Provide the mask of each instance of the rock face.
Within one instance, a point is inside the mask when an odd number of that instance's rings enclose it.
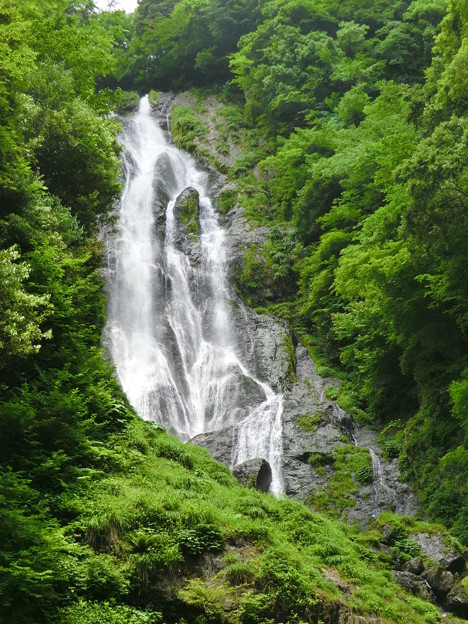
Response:
[[[253,487],[258,490],[264,492],[268,492],[272,481],[272,472],[271,467],[265,459],[259,458],[255,458],[234,466],[232,471],[234,475],[242,485]]]
[[[417,509],[414,497],[408,487],[400,482],[397,461],[386,462],[382,457],[374,432],[355,425],[351,417],[329,398],[334,392],[335,381],[320,376],[305,347],[299,344],[284,322],[276,318],[257,313],[244,305],[232,290],[230,313],[234,327],[232,334],[239,337],[235,348],[255,378],[266,383],[283,397],[282,431],[283,461],[282,470],[285,495],[303,500],[318,509],[331,511],[337,517],[365,526],[385,510],[392,510],[398,513],[413,514]],[[174,207],[176,246],[187,254],[194,265],[200,260],[198,237],[199,217],[199,199],[196,189],[187,188],[177,198]],[[238,206],[234,206],[224,218],[226,253],[231,273],[242,259],[246,244],[263,244],[269,232],[266,228],[251,229]],[[214,458],[232,468],[236,458],[233,450],[237,445],[236,414],[232,413],[232,426],[195,436],[191,441],[207,448]],[[259,402],[259,385],[251,384],[238,394],[245,396],[245,404],[239,403],[238,409],[245,414],[249,406]],[[218,176],[212,187],[215,194],[232,185]],[[348,491],[340,493],[335,486],[336,482],[347,483]],[[161,116],[165,109],[161,104]]]
[[[199,218],[199,193],[195,188],[188,187],[179,194],[175,201],[173,209],[174,218],[176,227],[174,229],[174,246],[183,253],[190,257],[193,262],[197,262],[199,258],[199,252],[198,237],[200,225]]]
[[[451,546],[447,544],[442,535],[438,534],[430,535],[426,533],[412,534],[411,539],[416,543],[427,556],[441,567],[453,573],[461,572],[465,570],[466,561],[462,553],[458,552]]]
[[[396,583],[397,583],[407,591],[423,599],[431,602],[435,602],[435,597],[428,583],[422,578],[410,572],[398,571],[392,571],[392,574]]]
[[[455,586],[448,595],[445,603],[447,609],[461,617],[468,618],[468,584],[463,582],[463,580],[459,580]],[[465,582],[467,577],[464,578]]]
[[[464,555],[449,544],[443,534],[414,533],[409,535],[408,539],[417,543],[422,552],[422,556],[416,557],[402,564],[397,558],[392,561],[397,569],[392,571],[395,581],[408,591],[424,599],[429,600],[446,610],[466,618],[468,614],[468,598],[466,570],[466,561]],[[392,545],[398,542],[398,535],[390,525],[384,525],[381,529],[384,543]],[[396,551],[392,551],[394,556]]]
[[[411,515],[417,510],[415,499],[407,486],[399,481],[399,472],[396,462],[385,462],[376,441],[376,434],[364,428],[356,426],[351,417],[326,396],[334,389],[334,380],[321,377],[305,347],[299,344],[283,321],[256,312],[248,308],[232,293],[232,317],[235,328],[233,333],[241,337],[236,347],[252,373],[259,379],[267,382],[274,391],[283,394],[283,465],[284,491],[289,496],[303,500],[320,509],[338,510],[334,515],[365,526],[383,511],[390,510]],[[240,211],[235,207],[226,220],[226,234],[227,256],[232,265],[239,261],[246,243],[263,241],[267,233],[262,230],[250,230]],[[217,460],[231,467],[237,433],[234,426],[197,436],[191,441],[207,448]],[[350,488],[344,497],[335,493],[332,487],[339,469],[344,473]],[[357,454],[363,466],[359,475],[349,468]]]
[[[436,566],[434,566],[425,570],[422,576],[428,583],[432,589],[439,598],[447,595],[454,585],[454,577],[452,573]]]
[[[417,508],[415,499],[408,487],[400,482],[397,461],[388,462],[383,459],[374,432],[355,425],[351,417],[329,398],[333,393],[336,381],[320,376],[305,347],[298,345],[294,336],[283,321],[256,312],[246,307],[232,290],[230,313],[234,327],[232,333],[239,337],[235,348],[255,378],[266,383],[283,397],[282,438],[283,454],[282,467],[284,491],[287,495],[306,501],[313,507],[330,511],[338,517],[365,526],[385,510],[392,510],[398,513],[413,514]],[[246,219],[241,208],[236,202],[234,193],[233,203],[221,218],[225,229],[225,254],[228,261],[228,272],[232,275],[242,260],[246,246],[264,244],[269,232],[268,228],[252,228]],[[199,262],[198,237],[198,196],[196,190],[188,188],[181,193],[175,202],[174,215],[177,225],[177,246],[188,255],[192,263]],[[232,468],[235,461],[233,450],[237,443],[238,433],[234,425],[197,436],[191,441],[206,447],[216,459]],[[211,169],[211,197],[216,201],[224,192],[233,193],[233,182]],[[155,110],[156,114],[169,132],[169,113],[173,97],[169,94],[161,98]],[[250,404],[258,404],[258,385],[241,389],[246,403],[239,408],[243,414]],[[339,490],[337,483],[346,484],[346,491]],[[236,423],[236,414],[232,414],[232,422]],[[165,166],[160,162],[161,172]]]

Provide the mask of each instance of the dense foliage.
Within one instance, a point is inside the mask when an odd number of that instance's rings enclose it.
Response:
[[[230,128],[236,101],[245,155],[227,173],[239,182],[239,200],[253,220],[273,228],[264,249],[249,248],[237,279],[240,290],[253,305],[267,308],[286,317],[306,343],[343,377],[339,401],[363,420],[386,426],[381,441],[416,487],[429,513],[448,524],[459,538],[468,541],[467,443],[468,401],[466,240],[467,230],[467,51],[468,5],[466,0],[335,1],[287,0],[225,3],[221,14],[216,0],[174,4],[144,0],[136,14],[135,62],[151,65],[140,84],[180,87],[228,82],[220,93],[227,103],[224,123]],[[232,22],[238,25],[224,38],[223,25]],[[258,161],[260,173],[251,171]],[[232,138],[225,137],[224,151]]]
[[[109,211],[119,191],[116,123],[103,115],[108,111],[109,93],[95,94],[95,76],[110,70],[112,40],[93,18],[91,4],[53,0],[40,3],[3,0],[0,4],[0,335],[0,451],[1,463],[0,584],[1,590],[0,621],[13,623],[53,621],[69,574],[64,567],[64,553],[69,546],[58,526],[65,513],[61,508],[63,491],[78,492],[91,467],[99,465],[99,447],[111,433],[123,428],[129,415],[110,367],[102,358],[101,335],[104,319],[104,300],[100,275],[101,249],[90,235]]]

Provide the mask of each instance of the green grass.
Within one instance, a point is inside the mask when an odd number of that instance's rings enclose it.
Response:
[[[370,546],[352,528],[311,512],[301,504],[242,488],[224,467],[211,460],[205,450],[178,442],[160,429],[136,419],[129,424],[126,435],[116,435],[112,442],[112,451],[119,460],[98,479],[87,483],[86,494],[69,502],[67,514],[73,516],[64,530],[68,551],[65,560],[70,573],[71,595],[76,595],[76,601],[62,610],[62,624],[85,623],[93,619],[119,624],[126,617],[129,623],[164,622],[223,622],[237,624],[252,622],[315,622],[326,617],[338,605],[350,604],[356,613],[378,615],[386,622],[428,623],[437,621],[437,610],[432,606],[408,595],[394,583]],[[344,453],[341,459],[351,471],[359,470],[363,458]]]
[[[186,106],[180,106],[172,105],[171,121],[172,139],[178,147],[192,153],[196,152],[197,144],[197,140],[201,140],[206,137],[206,129],[202,123],[191,108]]]

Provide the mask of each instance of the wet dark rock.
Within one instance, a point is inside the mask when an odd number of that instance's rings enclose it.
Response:
[[[417,543],[423,552],[433,561],[443,568],[453,573],[459,573],[464,571],[466,566],[466,561],[464,555],[446,542],[444,538],[441,534],[436,534],[418,533],[410,536],[410,539]]]
[[[231,312],[237,335],[243,337],[236,346],[236,350],[242,354],[242,358],[246,362],[251,373],[261,381],[266,381],[275,392],[283,392],[291,386],[294,370],[295,362],[291,361],[290,348],[292,341],[292,335],[286,324],[280,320],[263,314],[259,314],[245,306],[235,295]]]
[[[153,213],[155,220],[156,230],[161,240],[164,240],[165,235],[166,213],[167,204],[170,199],[178,189],[178,182],[175,176],[175,172],[168,154],[164,151],[158,158],[155,164],[154,170],[153,185],[154,198],[153,203]]]
[[[233,474],[242,485],[253,487],[258,490],[264,492],[268,492],[272,481],[272,472],[270,464],[264,458],[254,458],[237,465],[232,469]]]
[[[295,346],[295,362],[291,361],[290,346],[293,339],[290,332],[283,322],[265,315],[261,315],[247,308],[237,298],[232,313],[236,332],[243,337],[242,343],[237,346],[249,368],[259,380],[265,380],[277,392],[282,392],[284,401],[283,420],[283,475],[285,492],[288,496],[308,501],[313,493],[319,489],[327,491],[334,473],[334,454],[339,447],[356,443],[365,448],[371,445],[373,452],[379,457],[381,476],[385,483],[360,485],[352,508],[346,510],[348,520],[364,528],[384,510],[393,509],[404,513],[408,511],[408,499],[413,506],[413,498],[406,485],[400,483],[398,468],[382,459],[376,440],[376,434],[361,428],[357,430],[350,416],[325,396],[326,388],[334,384],[332,380],[318,376],[314,363],[303,346]],[[231,467],[233,445],[236,440],[235,426],[218,431],[197,436],[191,441],[207,448],[218,461]],[[248,410],[249,401],[254,398],[257,405],[260,397],[246,392],[247,399],[243,409]],[[258,385],[250,391],[259,393]],[[240,417],[240,413],[232,421]]]
[[[199,194],[197,190],[191,187],[187,187],[176,198],[173,210],[175,222],[185,235],[198,234],[200,225],[199,224]]]
[[[439,597],[445,596],[454,587],[454,577],[452,573],[436,566],[433,566],[423,571],[422,577],[427,581],[434,592]]]
[[[431,602],[435,602],[435,597],[429,585],[426,580],[410,572],[392,570],[392,574],[395,581],[398,584],[404,589],[414,595]]]
[[[419,575],[424,571],[424,563],[421,557],[416,557],[406,562],[401,566],[401,571],[411,572],[412,574]]]
[[[228,427],[216,431],[200,434],[194,437],[190,441],[190,443],[199,445],[209,450],[213,458],[226,466],[230,466],[233,446],[235,442],[235,427]]]
[[[446,600],[445,605],[448,610],[463,618],[468,618],[468,586],[461,581],[459,581],[448,594]]]
[[[178,196],[175,201],[173,209],[174,215],[174,246],[189,258],[193,266],[200,262],[200,248],[198,236],[199,230],[199,212],[200,208],[199,203],[199,194],[197,190],[188,186]]]
[[[158,102],[154,104],[154,101],[150,100],[151,109],[158,122],[159,125],[169,136],[170,132],[170,116],[172,103],[174,99],[174,94],[168,92],[159,94]]]

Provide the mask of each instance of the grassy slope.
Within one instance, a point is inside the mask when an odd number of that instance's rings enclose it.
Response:
[[[65,529],[70,550],[69,564],[74,570],[74,587],[69,588],[69,594],[81,595],[82,599],[63,611],[63,621],[75,624],[91,621],[120,622],[118,608],[104,604],[110,599],[148,611],[144,613],[129,610],[122,621],[133,622],[206,622],[247,623],[339,621],[331,618],[340,610],[378,617],[378,622],[437,622],[440,615],[435,607],[407,594],[394,583],[385,561],[370,547],[377,534],[373,531],[366,536],[354,529],[313,513],[300,504],[240,487],[226,468],[211,460],[204,449],[184,445],[153,425],[134,419],[125,434],[115,435],[111,448],[103,449],[101,478],[91,483],[86,496],[68,502],[74,518]]]

